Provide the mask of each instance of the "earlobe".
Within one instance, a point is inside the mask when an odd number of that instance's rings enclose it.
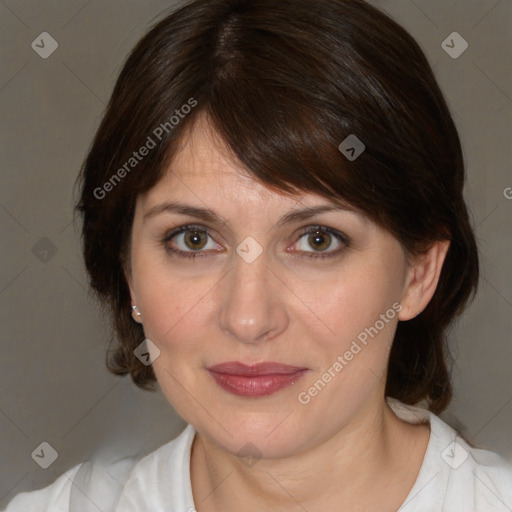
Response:
[[[142,316],[140,311],[136,305],[132,305],[131,307],[132,311],[132,318],[138,323],[142,323]]]
[[[432,244],[427,252],[416,257],[415,261],[410,266],[401,302],[402,308],[398,317],[402,321],[410,320],[418,315],[425,309],[432,298],[437,287],[450,242],[446,240],[444,241],[437,241]]]

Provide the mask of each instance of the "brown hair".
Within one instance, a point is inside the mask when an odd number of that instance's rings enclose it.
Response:
[[[254,178],[271,187],[286,192],[307,191],[347,203],[393,234],[411,256],[425,251],[433,241],[449,239],[451,243],[436,292],[425,310],[414,319],[399,323],[390,356],[386,394],[411,405],[425,398],[433,412],[440,412],[450,403],[452,391],[445,331],[476,290],[478,278],[477,248],[463,198],[464,166],[459,137],[448,108],[424,54],[412,37],[389,17],[361,0],[196,0],[187,3],[158,23],[135,47],[121,71],[108,106],[81,173],[81,195],[77,207],[83,218],[83,251],[91,286],[110,309],[116,336],[106,366],[117,375],[129,374],[140,388],[151,390],[156,375],[134,356],[134,350],[144,339],[142,327],[131,319],[129,291],[124,273],[136,197],[157,183],[184,133],[192,127],[200,112],[205,114],[232,152]],[[356,160],[351,161],[337,148],[348,135],[355,134],[367,148]],[[134,152],[143,146],[152,146],[145,156],[134,160]]]

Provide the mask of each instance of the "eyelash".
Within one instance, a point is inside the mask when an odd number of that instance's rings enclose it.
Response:
[[[310,226],[304,229],[296,241],[298,241],[306,235],[319,232],[329,234],[333,236],[345,246],[331,252],[314,252],[310,254],[305,251],[305,257],[312,259],[320,259],[331,258],[337,256],[345,250],[349,245],[349,238],[344,234],[326,226]],[[183,251],[174,248],[167,245],[174,237],[185,232],[195,230],[203,233],[212,238],[210,231],[204,227],[196,225],[185,225],[174,230],[163,238],[162,242],[168,254],[177,256],[181,258],[186,258],[193,259],[199,257],[204,257],[207,255],[202,251]]]

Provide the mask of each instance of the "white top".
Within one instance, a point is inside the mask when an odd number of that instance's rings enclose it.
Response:
[[[79,464],[60,477],[51,485],[41,490],[20,493],[8,504],[6,512],[86,512],[100,509],[104,512],[195,512],[190,476],[190,452],[195,433],[194,428],[189,425],[176,439],[162,446],[137,462],[127,463],[120,461],[100,475],[101,471],[95,470],[96,481],[90,481],[90,474],[80,480],[80,469],[83,474],[85,465]],[[435,415],[424,409],[405,405],[393,399],[388,399],[389,404],[399,418],[410,423],[430,422],[431,434],[420,472],[414,485],[398,512],[512,512],[512,465],[500,456],[490,451],[470,447],[454,430]],[[119,475],[128,474],[128,479]],[[79,489],[86,489],[86,494]]]

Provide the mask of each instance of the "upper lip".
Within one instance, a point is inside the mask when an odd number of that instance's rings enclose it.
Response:
[[[210,371],[218,373],[247,376],[251,376],[274,375],[279,374],[283,375],[292,374],[297,372],[306,370],[307,368],[288,365],[275,362],[265,362],[247,365],[239,362],[226,362],[218,364],[206,368]]]

